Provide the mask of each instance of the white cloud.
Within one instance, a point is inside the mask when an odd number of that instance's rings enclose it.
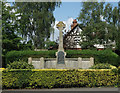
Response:
[[[66,31],[70,30],[70,25],[72,24],[73,20],[73,18],[69,18],[67,21],[63,21],[66,25]]]
[[[66,30],[66,32],[71,29],[70,26],[72,24],[73,20],[73,18],[70,18],[62,22],[66,25],[66,28],[63,30]],[[56,23],[57,25],[59,21],[55,21],[54,30],[55,28],[54,33],[54,41],[56,41],[56,40],[59,36],[59,31],[56,27]],[[52,37],[52,33],[50,39],[52,41],[53,41]]]

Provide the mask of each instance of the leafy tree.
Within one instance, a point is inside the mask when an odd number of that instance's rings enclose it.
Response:
[[[117,7],[114,7],[113,12],[113,17],[112,15],[113,19],[113,24],[117,26],[118,24],[118,19],[119,15],[118,17],[118,11]]]
[[[97,3],[99,2],[83,2],[83,7],[78,18],[78,20],[82,22],[82,23],[85,27],[84,32],[83,30],[81,35],[82,39],[82,43],[81,41],[80,44],[82,47],[83,48],[94,48],[94,45],[97,44],[101,44],[105,46],[105,48],[109,48],[113,47],[111,43],[112,41],[113,43],[116,39],[117,31],[117,26],[118,20],[117,22],[118,16],[117,17],[118,12],[117,12],[118,10],[116,6],[112,11],[112,7],[109,3],[104,7],[105,2],[104,4],[104,2]]]
[[[3,2],[2,3],[2,51],[3,57],[8,51],[15,50],[20,50],[33,49],[32,43],[29,43],[32,41],[29,41],[25,43],[26,42],[20,42],[24,39],[22,38],[17,34],[19,34],[18,31],[18,26],[16,20],[16,12],[13,12],[14,6],[13,4],[13,6],[9,5],[11,3]]]
[[[80,20],[84,26],[90,25],[92,23],[96,23],[101,21],[100,18],[100,17],[103,13],[102,8],[103,10],[104,1],[103,3],[93,2],[83,2],[82,4],[83,8],[81,10],[80,14],[78,18],[79,22]]]
[[[17,21],[18,26],[19,24],[18,30],[22,36],[26,41],[31,40],[35,48],[45,48],[45,41],[47,41],[47,40],[50,36],[51,32],[53,32],[52,27],[51,29],[51,24],[54,23],[55,19],[53,15],[53,11],[55,10],[55,7],[60,5],[60,3],[56,2],[16,2],[15,5],[17,10],[16,12],[18,13],[17,17],[19,17]]]
[[[15,34],[16,28],[13,20],[15,16],[15,14],[10,11],[12,11],[12,7],[10,6],[5,5],[8,4],[6,2],[2,2],[2,40],[3,38],[2,43],[2,48],[3,54],[6,54],[8,51],[13,50],[18,50],[19,49],[18,45],[19,47],[20,41],[22,38],[17,36],[17,34]]]
[[[105,7],[103,15],[105,17],[103,17],[105,21],[106,19],[106,22],[111,23],[112,15],[112,6],[108,3]]]
[[[118,28],[117,33],[118,31],[116,42],[117,48],[120,52],[120,1],[118,4],[118,16],[117,15],[117,10],[115,8],[115,14],[114,12],[115,16],[114,14],[115,24],[117,20],[118,22]],[[117,16],[118,17],[118,21],[117,18]]]

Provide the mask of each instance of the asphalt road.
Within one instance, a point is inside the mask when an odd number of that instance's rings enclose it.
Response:
[[[2,93],[120,93],[120,89],[118,88],[57,88],[55,89],[14,89],[2,90]]]

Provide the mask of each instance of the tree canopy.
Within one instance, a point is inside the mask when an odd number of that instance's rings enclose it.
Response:
[[[16,33],[16,28],[14,22],[13,18],[14,19],[15,18],[15,14],[9,11],[12,11],[12,7],[6,5],[8,4],[6,2],[2,2],[2,50],[3,54],[4,54],[9,51],[12,50],[18,50],[19,49],[20,41],[22,38],[17,36],[18,35],[14,33]]]
[[[56,9],[54,8],[60,6],[60,3],[56,2],[13,2],[15,3],[2,2],[2,39],[3,37],[2,44],[2,48],[3,54],[6,54],[8,51],[15,50],[34,49],[33,48],[34,45],[34,48],[45,48],[45,45],[46,43],[49,39],[51,32],[52,34],[53,28],[52,30],[52,25],[54,25],[54,23],[55,19],[53,15],[53,11]]]
[[[18,26],[18,30],[20,34],[26,41],[31,40],[33,44],[35,47],[36,48],[43,48],[45,47],[45,43],[48,39],[49,37],[50,39],[50,35],[53,29],[52,28],[52,24],[54,24],[55,19],[53,15],[53,11],[55,10],[55,7],[60,5],[60,3],[56,2],[16,2],[15,5],[16,7],[14,8],[18,10],[17,11],[18,15],[17,14],[18,19],[17,22]]]
[[[111,43],[113,42],[117,42],[117,36],[116,38],[118,31],[118,8],[116,7],[111,7],[113,6],[109,3],[108,2],[105,6],[105,3],[103,2],[83,2],[82,5],[83,6],[79,16],[78,19],[85,27],[84,32],[83,30],[81,35],[82,39],[82,43],[81,41],[80,44],[82,47],[83,48],[92,48],[96,47],[93,45],[98,44],[104,45],[105,48],[112,48],[114,44]]]

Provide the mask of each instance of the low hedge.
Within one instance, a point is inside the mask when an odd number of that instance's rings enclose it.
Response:
[[[118,71],[118,86],[120,89],[120,66],[119,64]]]
[[[41,57],[48,58],[55,58],[55,52],[57,51],[53,51],[49,50],[51,51],[11,51],[7,53],[5,57],[6,59],[5,63],[8,64],[14,61],[23,60],[27,62],[28,58],[29,57],[33,57],[37,58]]]
[[[118,74],[115,73],[111,70],[103,69],[99,70],[91,69],[86,70],[82,69],[77,70],[57,69],[43,69],[41,70],[37,69],[34,69],[30,70],[3,70],[2,77],[2,88],[5,89],[10,89],[27,88],[62,88],[79,87],[117,87],[118,85]]]
[[[99,51],[95,50],[84,50],[80,51],[68,50],[68,54],[67,57],[72,57],[72,58],[76,57],[80,57],[79,56],[84,58],[85,57],[94,57],[95,59],[95,64],[103,63],[107,63],[112,65],[119,66],[120,62],[119,60],[119,56],[115,53],[111,51],[113,50],[103,50]]]
[[[94,50],[67,50],[66,53],[67,53],[66,57],[68,58],[72,58],[85,57],[83,58],[90,57],[94,57],[95,59],[95,64],[102,63],[108,63],[112,65],[118,66],[120,63],[119,58],[118,60],[118,55],[110,50],[104,50],[100,51]],[[51,50],[47,51],[12,51],[7,53],[5,57],[6,57],[6,64],[10,63],[14,61],[23,60],[27,62],[28,57],[33,57],[40,58],[38,57],[50,58],[54,58],[56,57],[55,53],[56,55],[57,50]]]

